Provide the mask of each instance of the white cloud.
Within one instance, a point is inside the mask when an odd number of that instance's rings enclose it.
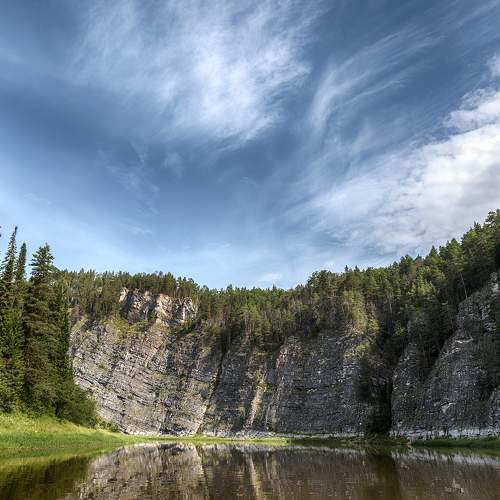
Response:
[[[452,112],[445,122],[447,126],[462,131],[472,130],[485,125],[497,123],[500,115],[500,90],[486,89],[474,92],[465,98],[463,106],[458,110]]]
[[[327,124],[330,117],[334,117],[335,125],[339,126],[341,113],[352,114],[359,111],[359,107],[362,103],[370,100],[376,94],[390,91],[405,84],[409,77],[418,67],[418,53],[433,43],[434,38],[424,30],[406,27],[393,34],[387,36],[370,45],[364,47],[342,62],[333,61],[324,73],[317,90],[309,114],[309,120],[317,131],[323,131]]]
[[[301,3],[294,0],[253,2],[247,1],[203,1],[167,2],[156,4],[148,14],[141,1],[102,2],[88,12],[83,36],[73,68],[82,83],[103,87],[127,100],[139,99],[156,116],[161,118],[165,133],[174,134],[181,132],[222,140],[231,139],[243,142],[256,136],[279,120],[281,111],[280,101],[285,94],[301,84],[309,69],[302,56],[302,50],[307,42],[309,28],[318,8],[304,9]]]
[[[461,107],[451,113],[443,122],[450,134],[444,139],[430,141],[424,145],[404,147],[381,156],[372,157],[363,164],[351,169],[351,174],[325,187],[316,181],[308,183],[309,191],[307,200],[297,205],[292,215],[296,220],[300,218],[315,222],[309,225],[313,234],[328,234],[349,245],[359,248],[372,248],[373,253],[394,256],[407,253],[426,252],[432,244],[440,244],[453,237],[458,237],[475,221],[482,221],[489,211],[500,208],[500,92],[492,81],[490,88],[482,89],[466,96]],[[320,167],[313,169],[315,173],[329,161],[327,152],[318,160]]]
[[[123,228],[125,229],[134,235],[137,236],[141,237],[153,235],[153,231],[150,228],[137,225],[132,222],[122,224]]]

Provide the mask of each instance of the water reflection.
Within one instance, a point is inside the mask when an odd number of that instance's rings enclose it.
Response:
[[[77,458],[16,466],[0,464],[0,499],[9,499],[162,499],[166,498],[185,499],[244,498],[253,499],[282,498],[288,499],[395,499],[500,499],[500,458],[480,455],[444,454],[428,451],[371,451],[340,449],[266,446],[256,445],[225,445],[162,444],[127,447],[93,458]]]

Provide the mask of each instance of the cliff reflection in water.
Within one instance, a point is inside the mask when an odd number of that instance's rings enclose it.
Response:
[[[92,459],[74,459],[46,464],[5,468],[0,461],[0,499],[74,499],[164,499],[251,498],[320,499],[324,498],[379,499],[387,500],[408,498],[437,499],[441,498],[498,499],[500,490],[500,458],[479,455],[443,454],[429,451],[381,452],[341,449],[263,446],[259,445],[226,445],[163,444],[127,447]]]

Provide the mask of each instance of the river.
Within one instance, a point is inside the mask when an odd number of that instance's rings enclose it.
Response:
[[[500,456],[461,452],[441,452],[430,450],[358,449],[237,444],[200,444],[172,443],[136,445],[101,453],[93,456],[43,457],[28,459],[0,460],[0,496],[1,500],[54,499],[187,499],[191,500],[204,499],[376,499],[385,500],[408,499],[500,499]]]

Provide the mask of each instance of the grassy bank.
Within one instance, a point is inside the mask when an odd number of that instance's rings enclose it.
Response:
[[[25,455],[34,456],[42,456],[48,452],[61,454],[89,452],[117,447],[127,444],[157,441],[168,442],[181,442],[197,444],[222,443],[252,443],[256,444],[343,447],[357,447],[378,446],[389,447],[393,446],[447,448],[464,448],[472,450],[500,450],[500,438],[455,439],[409,440],[382,436],[342,438],[306,437],[271,437],[254,438],[197,436],[144,436],[130,435],[98,429],[90,429],[67,422],[48,417],[31,418],[21,414],[0,414],[0,457],[19,456]]]
[[[248,438],[204,436],[200,435],[188,436],[152,436],[130,435],[102,429],[91,429],[50,417],[31,418],[23,414],[16,413],[10,414],[0,413],[0,455],[12,452],[46,450],[55,451],[59,449],[63,452],[68,449],[80,449],[85,450],[107,448],[126,444],[141,443],[149,441],[202,443],[230,443],[245,442],[275,444],[291,444],[294,439],[282,437]]]
[[[47,451],[65,453],[69,451],[79,451],[96,450],[114,447],[130,443],[145,442],[148,438],[137,436],[133,436],[97,429],[90,429],[67,422],[48,417],[31,418],[21,414],[0,414],[0,456],[6,456],[26,453],[43,455]]]

